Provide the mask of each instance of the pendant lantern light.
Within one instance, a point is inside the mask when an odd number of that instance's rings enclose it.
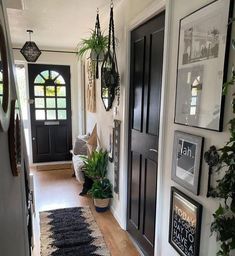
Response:
[[[33,33],[33,31],[31,30],[27,30],[27,33],[29,33],[29,41],[26,41],[26,42],[20,51],[21,53],[28,62],[36,62],[38,58],[41,54],[41,52],[39,48],[37,46],[35,42],[31,41],[31,33]]]

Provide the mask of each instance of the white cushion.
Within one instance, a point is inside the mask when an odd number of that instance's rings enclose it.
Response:
[[[84,163],[80,156],[78,155],[73,155],[73,156],[72,160],[75,173],[76,178],[82,185],[84,182],[84,173],[82,169],[84,165]]]

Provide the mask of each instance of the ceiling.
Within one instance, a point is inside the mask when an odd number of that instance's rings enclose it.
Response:
[[[64,50],[75,50],[80,39],[89,36],[89,31],[94,28],[97,8],[100,10],[100,18],[108,21],[108,17],[110,5],[110,0],[41,0],[7,0],[7,7],[12,7],[7,9],[10,30],[12,42],[14,47],[22,47],[25,42],[28,38],[27,29],[31,29],[35,32],[32,35],[32,39],[41,49]],[[121,0],[115,0],[113,5],[117,2]]]

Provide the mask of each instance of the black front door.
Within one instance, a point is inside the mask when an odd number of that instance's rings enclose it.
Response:
[[[30,102],[31,122],[32,136],[33,158],[34,163],[40,162],[61,161],[70,160],[71,156],[69,152],[72,143],[71,128],[71,104],[70,81],[70,67],[68,66],[54,65],[28,64],[29,82]]]
[[[154,255],[155,227],[157,184],[158,150],[161,96],[162,74],[164,36],[164,24],[165,16],[164,12],[131,32],[131,71],[130,108],[129,131],[129,159],[128,188],[128,206],[127,227],[128,231],[146,255]]]

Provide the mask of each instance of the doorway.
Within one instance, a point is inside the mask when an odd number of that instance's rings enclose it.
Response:
[[[155,228],[156,208],[157,188],[158,166],[158,147],[160,119],[161,93],[164,39],[165,15],[165,11],[158,15],[137,28],[131,32],[131,50],[130,83],[130,99],[129,122],[128,176],[128,199],[127,230],[139,246],[146,255],[154,255]]]
[[[68,66],[56,65],[28,64],[29,82],[30,107],[31,119],[32,140],[33,158],[33,163],[71,160],[70,150],[72,146],[71,114],[71,103],[70,80],[70,67]]]

